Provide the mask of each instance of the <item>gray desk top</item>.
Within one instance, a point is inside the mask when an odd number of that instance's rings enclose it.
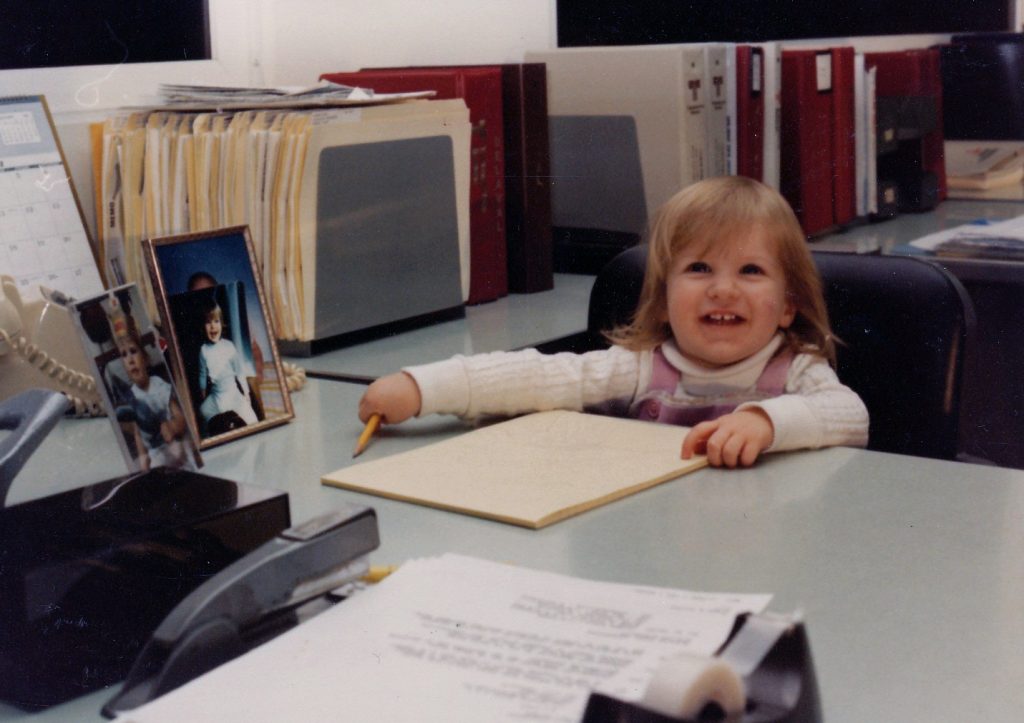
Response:
[[[383,543],[372,561],[385,564],[451,551],[585,577],[705,590],[774,593],[770,609],[805,611],[827,721],[1019,720],[1023,696],[1024,672],[1024,472],[843,449],[771,455],[752,469],[739,471],[706,469],[538,531],[321,486],[319,475],[347,465],[360,428],[354,411],[362,386],[313,380],[294,397],[297,418],[291,423],[206,451],[206,473],[287,490],[295,523],[349,500],[371,505],[378,511]],[[21,500],[120,473],[107,420],[64,420],[16,480],[11,496]],[[453,420],[437,417],[385,430],[363,455],[368,460],[435,440],[466,428]],[[95,720],[109,692],[94,694],[32,716],[31,721]],[[0,721],[29,719],[20,711],[0,705]],[[54,469],[62,469],[63,486],[53,481]],[[59,460],[77,460],[67,468]]]
[[[467,307],[465,318],[445,322],[365,343],[324,353],[310,358],[289,358],[306,369],[374,377],[396,371],[405,366],[444,359],[456,354],[469,354],[518,348],[559,338],[585,329],[590,291],[594,281],[593,275],[556,274],[554,290],[529,294],[512,294],[490,303]]]
[[[861,253],[883,252],[888,253],[896,247],[937,231],[973,222],[980,219],[991,220],[1002,220],[1024,215],[1024,203],[1011,201],[947,200],[932,211],[925,213],[906,213],[889,220],[852,227],[843,231],[824,236],[811,243],[812,249],[850,251]]]

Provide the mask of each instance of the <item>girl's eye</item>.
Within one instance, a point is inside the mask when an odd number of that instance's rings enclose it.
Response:
[[[741,274],[760,275],[764,273],[763,269],[756,264],[745,264],[741,269]]]
[[[693,262],[686,266],[685,271],[689,273],[709,273],[711,270],[710,266],[704,262],[696,261],[698,262]]]

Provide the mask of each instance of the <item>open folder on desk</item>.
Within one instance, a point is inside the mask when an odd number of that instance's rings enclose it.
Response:
[[[706,466],[706,458],[701,455],[685,461],[679,455],[686,430],[682,427],[560,410],[532,414],[488,426],[418,449],[337,470],[321,478],[324,484],[478,516],[536,529],[654,486]]]

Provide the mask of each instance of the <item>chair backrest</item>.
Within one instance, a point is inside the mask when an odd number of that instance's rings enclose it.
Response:
[[[913,257],[868,255],[828,252],[812,252],[821,275],[832,329],[840,342],[837,351],[837,372],[841,381],[859,394],[870,412],[869,449],[952,460],[958,453],[959,409],[964,352],[974,327],[974,307],[960,282],[948,272],[933,263]],[[646,260],[646,245],[629,248],[610,261],[595,280],[589,304],[588,331],[594,347],[600,344],[600,331],[627,321],[637,306]]]

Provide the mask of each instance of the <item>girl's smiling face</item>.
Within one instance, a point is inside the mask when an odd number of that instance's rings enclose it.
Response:
[[[214,311],[207,315],[204,324],[204,330],[208,341],[212,343],[218,341],[221,337],[223,329],[222,322],[218,311]]]
[[[794,304],[787,298],[785,276],[773,246],[761,231],[754,230],[723,241],[717,241],[707,249],[684,249],[673,261],[667,281],[667,319],[678,347],[692,361],[711,368],[737,363],[764,348],[779,329],[790,327],[796,312]]]

